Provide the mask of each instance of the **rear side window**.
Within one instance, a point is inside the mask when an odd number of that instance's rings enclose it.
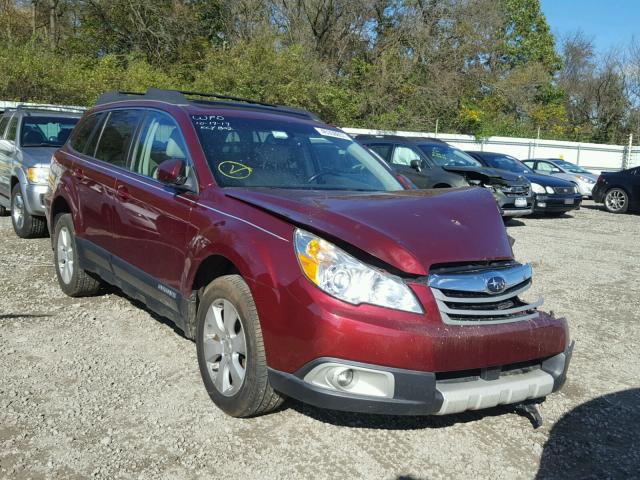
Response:
[[[4,138],[8,140],[15,141],[16,139],[17,127],[17,123],[18,119],[17,115],[14,115],[10,121],[8,127],[8,129]]]
[[[6,128],[9,120],[9,116],[4,116],[0,118],[0,139],[3,138],[5,131]]]
[[[82,120],[76,127],[71,135],[70,141],[69,143],[72,149],[81,153],[85,153],[85,148],[92,134],[103,115],[99,113],[88,116]]]
[[[129,148],[142,114],[141,110],[117,110],[110,113],[102,132],[96,152],[95,157],[101,160],[126,169],[127,159]]]
[[[372,145],[368,145],[368,148],[375,152],[379,155],[386,161],[390,161],[390,156],[392,148],[392,145],[380,144],[374,144]]]
[[[131,170],[142,175],[153,178],[157,178],[157,170],[159,165],[166,160],[177,159],[187,162],[187,150],[180,129],[174,120],[168,115],[158,112],[151,112],[146,115],[136,147]]]

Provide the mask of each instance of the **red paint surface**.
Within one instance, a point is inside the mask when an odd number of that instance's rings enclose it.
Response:
[[[443,324],[430,291],[423,283],[411,284],[426,313],[414,314],[368,305],[353,306],[325,294],[303,276],[293,251],[292,236],[297,225],[351,246],[412,277],[426,275],[433,264],[511,259],[512,253],[503,224],[490,192],[477,188],[425,191],[414,190],[381,194],[232,188],[222,189],[216,186],[188,115],[199,113],[245,115],[268,118],[269,114],[172,106],[159,102],[143,101],[121,105],[155,108],[171,113],[181,127],[197,175],[199,193],[178,193],[160,182],[75,154],[66,146],[54,155],[54,166],[61,171],[46,202],[55,205],[58,198],[65,200],[72,209],[77,235],[98,244],[188,296],[200,264],[212,255],[225,257],[233,263],[249,285],[258,309],[270,368],[292,372],[317,357],[328,356],[381,365],[424,371],[448,371],[500,365],[546,357],[562,352],[569,341],[566,322],[541,314],[538,320],[499,325],[451,326]]]

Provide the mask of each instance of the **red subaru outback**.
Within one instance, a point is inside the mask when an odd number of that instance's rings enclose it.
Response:
[[[562,387],[572,351],[566,322],[538,310],[541,300],[529,303],[521,297],[532,285],[531,267],[516,262],[493,197],[484,189],[406,190],[381,162],[341,131],[300,110],[242,100],[151,89],[144,95],[108,93],[80,120],[69,141],[52,159],[47,216],[53,243],[57,276],[62,290],[70,296],[94,295],[103,281],[116,286],[172,321],[190,338],[195,339],[202,378],[212,400],[229,415],[244,417],[271,411],[287,396],[321,407],[348,411],[412,415],[445,414],[544,397]]]

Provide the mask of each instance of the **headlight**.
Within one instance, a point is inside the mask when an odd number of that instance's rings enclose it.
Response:
[[[39,166],[31,167],[27,169],[27,178],[30,183],[39,184],[44,184],[48,182],[49,170],[49,165],[45,166]]]
[[[531,186],[534,193],[544,194],[545,192],[545,188],[542,186],[536,183],[532,183]]]
[[[308,232],[298,229],[295,232],[295,249],[301,267],[306,276],[323,291],[336,298],[355,305],[366,303],[384,307],[416,313],[423,313],[422,308],[412,291],[400,278],[366,265],[334,245]]]
[[[549,186],[546,186],[545,189],[548,194],[552,194],[555,193],[553,188]]]
[[[596,182],[591,178],[579,175],[577,175],[577,178],[582,181],[587,183],[592,184]]]

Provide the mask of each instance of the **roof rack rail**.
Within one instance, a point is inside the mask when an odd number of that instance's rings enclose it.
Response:
[[[59,112],[64,113],[83,113],[87,110],[85,107],[75,106],[69,106],[50,104],[39,104],[19,103],[15,108],[16,111],[30,110],[51,111]]]
[[[140,92],[118,91],[110,91],[103,94],[97,100],[96,105],[100,105],[125,100],[139,99],[160,101],[177,105],[186,105],[194,103],[210,102],[232,106],[238,103],[242,103],[259,108],[271,109],[304,117],[316,120],[320,120],[318,116],[308,111],[292,107],[278,105],[245,98],[214,93],[207,93],[177,90],[150,88],[144,93]],[[188,99],[189,96],[194,97],[208,98],[217,99],[213,101]]]

